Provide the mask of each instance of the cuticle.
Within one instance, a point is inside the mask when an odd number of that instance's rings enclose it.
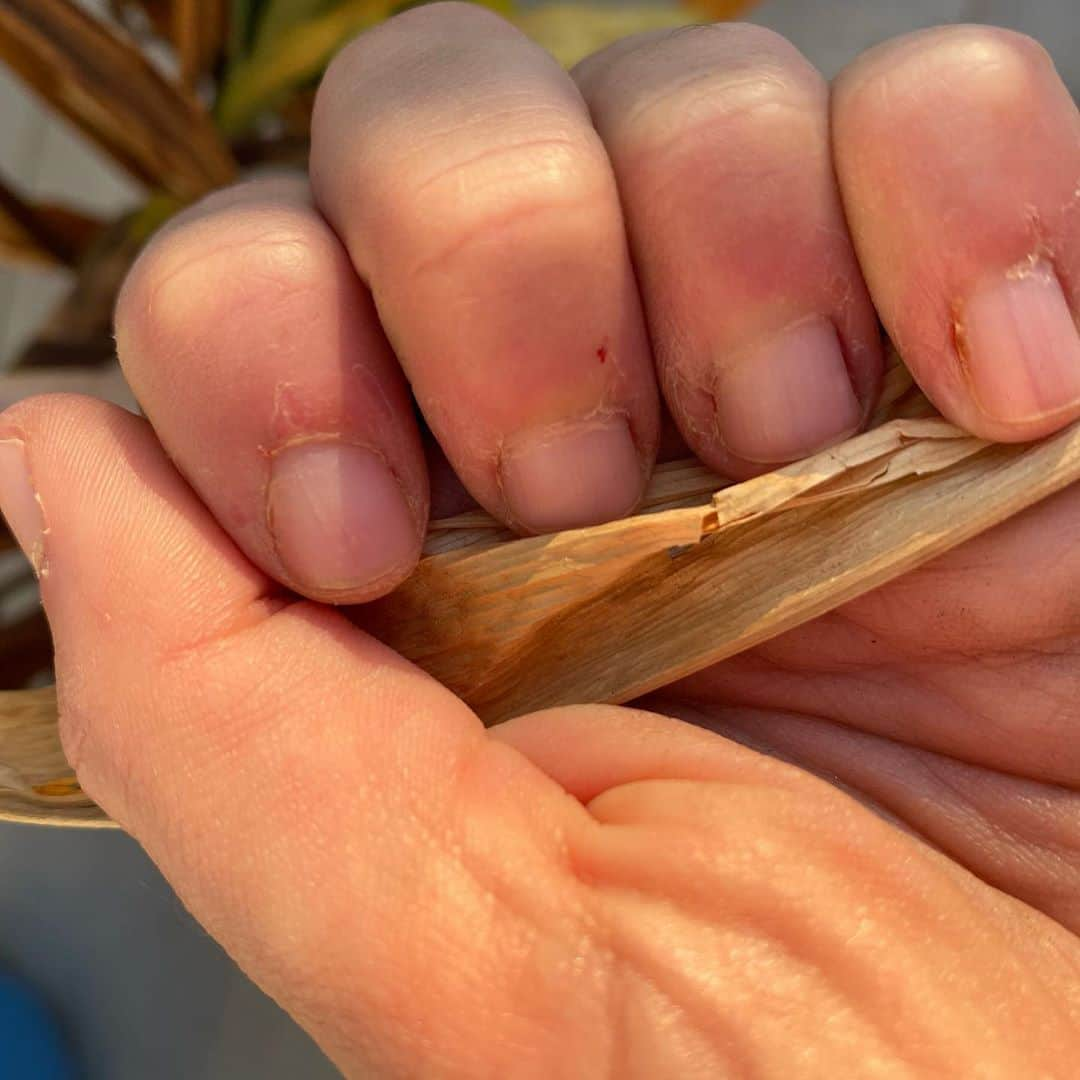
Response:
[[[597,421],[606,421],[620,417],[626,424],[637,453],[643,489],[647,481],[648,472],[639,438],[628,410],[607,407],[600,405],[584,416],[570,420],[555,421],[541,427],[542,432],[554,432],[561,428],[570,428]],[[495,479],[502,515],[511,528],[531,536],[537,534],[512,514],[506,494],[503,476],[503,462],[506,455],[506,446],[514,437],[500,436],[496,446],[494,466]],[[538,428],[530,428],[530,432]]]
[[[392,475],[407,505],[418,535],[423,537],[426,518],[423,499],[418,499],[403,482],[401,475],[382,450],[367,441],[331,433],[306,433],[294,436],[271,449],[260,446],[258,450],[269,464],[270,474],[263,488],[263,497],[265,512],[265,525],[271,540],[271,544],[279,563],[284,566],[278,547],[273,522],[272,504],[268,493],[273,482],[272,471],[273,460],[282,452],[299,446],[316,443],[325,445],[338,444],[352,446],[366,451],[377,457]],[[387,577],[393,576],[392,572],[387,572]]]
[[[970,289],[963,301],[954,299],[950,305],[950,317],[949,336],[956,363],[962,382],[969,394],[972,402],[979,413],[995,424],[1031,424],[1043,422],[1059,416],[1066,416],[1075,411],[1076,403],[1071,403],[1050,411],[1016,420],[1008,420],[988,411],[982,401],[971,371],[970,352],[963,317],[964,308],[970,298],[990,276],[986,275],[975,289]],[[1004,271],[1004,280],[1021,280],[1042,273],[1056,282],[1069,303],[1065,280],[1051,252],[1040,244],[1035,250],[1013,264]]]
[[[822,323],[831,327],[835,336],[850,387],[860,406],[860,416],[859,423],[846,431],[838,433],[839,440],[850,438],[861,431],[872,414],[875,402],[871,399],[864,399],[853,376],[853,365],[846,342],[833,317],[819,312],[814,312],[786,323],[761,341],[752,343],[735,351],[735,357],[742,353],[751,354],[764,347],[771,341],[779,339],[798,327],[813,323]],[[720,391],[720,368],[714,365],[712,369],[712,376],[701,390],[709,399],[713,414],[715,436],[721,448],[732,460],[769,469],[775,469],[820,453],[835,443],[831,441],[820,447],[800,452],[792,458],[779,461],[756,459],[734,452],[727,443],[719,421],[718,398]]]

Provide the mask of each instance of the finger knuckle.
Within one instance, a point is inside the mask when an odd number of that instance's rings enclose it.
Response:
[[[680,145],[697,142],[704,132],[730,131],[750,122],[760,137],[763,124],[767,130],[790,127],[792,118],[824,116],[826,87],[819,73],[783,37],[759,27],[730,25],[693,27],[649,37],[612,60],[601,77],[593,81],[591,93],[616,105],[609,112],[612,136],[634,146],[654,148],[658,143]]]
[[[383,237],[373,237],[376,249],[416,252],[413,272],[441,268],[491,239],[519,236],[521,230],[560,229],[571,221],[588,233],[590,221],[606,222],[605,206],[614,203],[614,188],[596,150],[581,135],[564,125],[530,135],[524,132],[485,145],[470,157],[454,159],[437,170],[415,173],[399,184],[395,212],[387,213],[381,221]]]
[[[327,261],[337,257],[324,229],[315,220],[313,214],[302,209],[259,208],[229,209],[177,226],[148,247],[131,272],[118,299],[116,315],[117,334],[121,345],[133,339],[149,355],[167,355],[179,344],[195,342],[221,325],[222,318],[241,310],[256,297],[263,306],[288,297],[310,295],[325,282]]]
[[[398,98],[426,88],[432,74],[484,41],[520,33],[507,20],[480,5],[462,0],[442,0],[411,7],[359,34],[335,55],[325,70],[316,95],[312,128],[320,126],[320,115],[352,99],[385,98],[387,88],[391,87]]]
[[[865,55],[839,81],[847,105],[888,123],[898,110],[967,112],[1003,111],[1029,105],[1037,82],[1051,63],[1047,53],[1034,39],[1016,32],[988,26],[963,26],[918,33],[899,39]]]
[[[573,72],[588,81],[616,82],[650,76],[658,69],[682,66],[689,62],[714,66],[718,64],[748,66],[764,61],[779,62],[810,69],[810,65],[787,39],[770,29],[747,23],[708,23],[683,26],[672,29],[642,31],[605,47],[579,63]]]

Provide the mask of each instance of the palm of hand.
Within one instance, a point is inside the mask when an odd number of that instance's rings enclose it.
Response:
[[[144,422],[94,402],[41,398],[18,412],[48,523],[42,591],[56,637],[65,745],[86,790],[145,845],[196,916],[348,1071],[475,1076],[786,1074],[910,1074],[1067,1075],[1080,1017],[1077,941],[1075,748],[1079,491],[1071,490],[846,608],[656,695],[643,709],[591,706],[532,714],[486,732],[463,704],[332,609],[284,594],[239,553],[177,474]],[[113,560],[86,543],[86,505],[95,501],[93,533]]]
[[[645,703],[835,781],[848,795],[768,759],[642,717],[582,716],[515,721],[508,737],[587,805],[591,819],[569,855],[594,927],[574,962],[603,968],[605,1013],[596,1017],[596,986],[583,976],[568,1013],[581,1019],[581,1044],[559,1041],[552,1054],[565,1064],[592,1050],[613,1075],[782,1074],[792,1066],[792,1045],[808,1047],[800,1073],[857,1071],[887,1060],[886,1072],[940,1075],[995,1069],[1003,1076],[1061,1069],[1059,1054],[1074,1042],[1080,999],[1077,940],[1043,914],[1074,931],[1080,924],[1075,853],[1080,834],[1075,727],[1079,714],[1080,609],[1076,603],[1080,494],[1074,491],[816,622],[670,688]],[[634,1030],[664,1034],[646,1046]]]

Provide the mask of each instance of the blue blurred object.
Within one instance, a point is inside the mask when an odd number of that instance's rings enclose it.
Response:
[[[62,1031],[55,1016],[37,994],[21,981],[9,975],[0,974],[0,1077],[4,1080],[76,1080],[79,1074]]]

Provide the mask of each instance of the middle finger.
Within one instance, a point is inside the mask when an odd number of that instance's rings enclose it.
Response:
[[[465,486],[486,509],[528,532],[592,524],[630,513],[643,491],[658,442],[658,399],[647,338],[611,166],[574,83],[552,58],[504,21],[472,5],[435,4],[407,12],[357,39],[333,63],[320,90],[313,118],[311,172],[316,200],[343,240],[360,275],[371,288],[382,322],[427,420]]]

